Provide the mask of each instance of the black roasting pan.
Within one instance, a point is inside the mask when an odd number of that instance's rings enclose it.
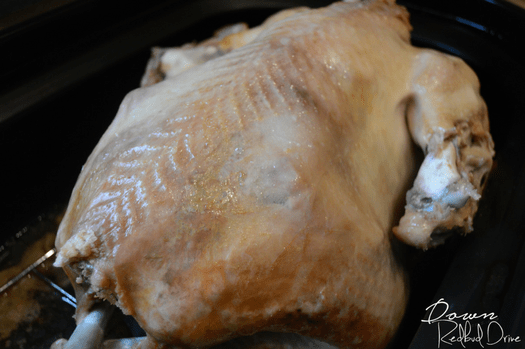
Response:
[[[5,1],[0,9],[0,272],[20,262],[22,252],[45,231],[54,229],[84,162],[115,114],[124,95],[138,85],[152,46],[175,46],[208,38],[218,27],[242,21],[255,25],[277,10],[298,5],[323,6],[332,1],[306,0],[249,1],[245,0],[156,0],[104,0],[25,1]],[[453,238],[447,245],[424,253],[409,249],[412,295],[405,320],[394,343],[394,348],[469,348],[487,347],[487,335],[500,339],[492,348],[523,348],[525,343],[525,139],[522,135],[525,124],[525,9],[500,0],[398,0],[410,10],[414,45],[434,48],[463,58],[477,73],[481,82],[481,92],[487,103],[497,156],[475,223],[475,232],[465,237]],[[39,318],[31,323],[21,323],[8,340],[0,340],[0,347],[45,348],[58,337],[71,335],[73,306],[53,299],[58,291],[34,293],[41,306]],[[472,319],[460,318],[438,324],[424,321],[432,316],[425,309],[442,299],[440,312],[447,303],[447,313],[470,314]],[[129,319],[123,318],[124,330],[114,330],[124,336],[142,334]],[[463,341],[452,341],[441,332],[454,325],[458,335],[463,328]],[[480,330],[481,342],[474,342]],[[479,318],[492,312],[492,318]],[[467,323],[472,327],[466,334]],[[0,309],[0,318],[6,314]]]

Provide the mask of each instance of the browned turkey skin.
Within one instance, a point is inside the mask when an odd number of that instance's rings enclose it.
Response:
[[[76,314],[80,322],[96,297],[106,299],[133,315],[148,334],[141,347],[183,347],[204,348],[259,332],[291,332],[324,341],[341,348],[383,348],[392,338],[403,315],[407,297],[404,273],[391,252],[391,230],[398,223],[397,208],[403,205],[408,188],[406,213],[394,231],[401,240],[425,249],[441,242],[435,231],[457,227],[469,232],[480,194],[482,177],[490,170],[493,152],[485,104],[479,94],[479,83],[473,71],[461,60],[430,50],[410,46],[408,13],[390,1],[348,2],[317,10],[299,9],[278,14],[259,28],[218,37],[201,45],[160,52],[146,74],[143,87],[127,95],[116,117],[89,158],[76,185],[56,242],[59,252],[56,265],[65,267],[78,288],[77,296],[84,305]],[[414,142],[423,149],[426,157],[418,173]]]

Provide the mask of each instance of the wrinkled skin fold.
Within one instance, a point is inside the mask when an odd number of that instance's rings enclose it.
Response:
[[[475,74],[461,59],[409,45],[410,28],[407,10],[388,1],[342,2],[317,10],[302,8],[281,12],[256,29],[237,27],[202,44],[156,51],[143,81],[143,86],[127,95],[115,118],[86,163],[76,185],[56,241],[59,252],[56,265],[65,268],[75,286],[80,305],[76,322],[82,321],[97,298],[106,299],[134,317],[148,334],[140,347],[205,348],[259,332],[293,333],[344,348],[383,348],[391,340],[403,316],[407,298],[405,275],[392,251],[392,230],[400,240],[424,249],[442,243],[440,232],[454,228],[470,232],[485,176],[491,168],[493,152],[486,107],[479,93],[479,84]],[[423,150],[425,158],[419,170],[415,144]]]

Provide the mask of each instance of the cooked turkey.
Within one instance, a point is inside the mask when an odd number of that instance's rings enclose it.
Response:
[[[402,241],[424,248],[441,243],[443,230],[457,227],[470,232],[485,174],[490,170],[493,153],[486,107],[480,95],[477,75],[461,60],[435,51],[412,47],[409,42],[410,27],[406,10],[388,0],[340,2],[315,11],[304,8],[282,12],[255,29],[235,27],[200,45],[157,50],[143,81],[144,86],[130,93],[124,100],[115,119],[90,156],[75,187],[56,241],[59,252],[56,265],[65,267],[76,287],[80,303],[76,321],[81,322],[97,298],[106,299],[137,319],[149,337],[140,343],[143,347],[204,348],[256,333],[295,333],[278,339],[310,337],[343,348],[382,348],[391,340],[404,314],[407,297],[405,275],[392,250],[392,229]],[[258,334],[252,342],[264,341],[275,342],[274,334]],[[422,148],[425,158],[419,170],[414,144]],[[406,214],[398,223],[406,202]]]

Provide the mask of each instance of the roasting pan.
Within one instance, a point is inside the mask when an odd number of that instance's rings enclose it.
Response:
[[[123,1],[82,0],[52,1],[8,3],[0,6],[0,265],[0,277],[16,265],[22,269],[39,259],[52,247],[52,237],[83,163],[114,116],[124,95],[138,86],[152,46],[174,46],[207,38],[217,29],[225,25],[243,21],[254,26],[279,9],[300,5],[319,7],[332,2],[317,0],[277,0],[273,1],[221,0],[145,0]],[[522,136],[525,124],[525,11],[509,3],[495,0],[399,0],[410,10],[413,28],[412,40],[415,45],[429,47],[460,56],[477,72],[488,108],[497,155],[474,225],[475,231],[466,237],[455,237],[444,246],[424,253],[408,248],[407,255],[411,272],[411,298],[405,319],[393,343],[392,348],[480,348],[487,345],[487,336],[492,334],[492,348],[524,348],[525,339],[525,140]],[[52,267],[50,257],[0,296],[0,306],[14,303],[21,314],[29,308],[32,315],[18,319],[0,307],[0,348],[47,348],[56,338],[68,338],[74,329],[74,301],[63,292],[73,292],[63,275]],[[107,334],[109,338],[140,336],[143,332],[132,319],[116,313]],[[464,341],[453,341],[438,331],[438,324],[427,320],[448,308],[447,313],[470,315],[439,324],[442,332],[453,325],[465,335]],[[1,337],[6,323],[12,328],[8,337]],[[474,340],[480,331],[485,342],[479,343]],[[0,278],[0,287],[8,280]]]

